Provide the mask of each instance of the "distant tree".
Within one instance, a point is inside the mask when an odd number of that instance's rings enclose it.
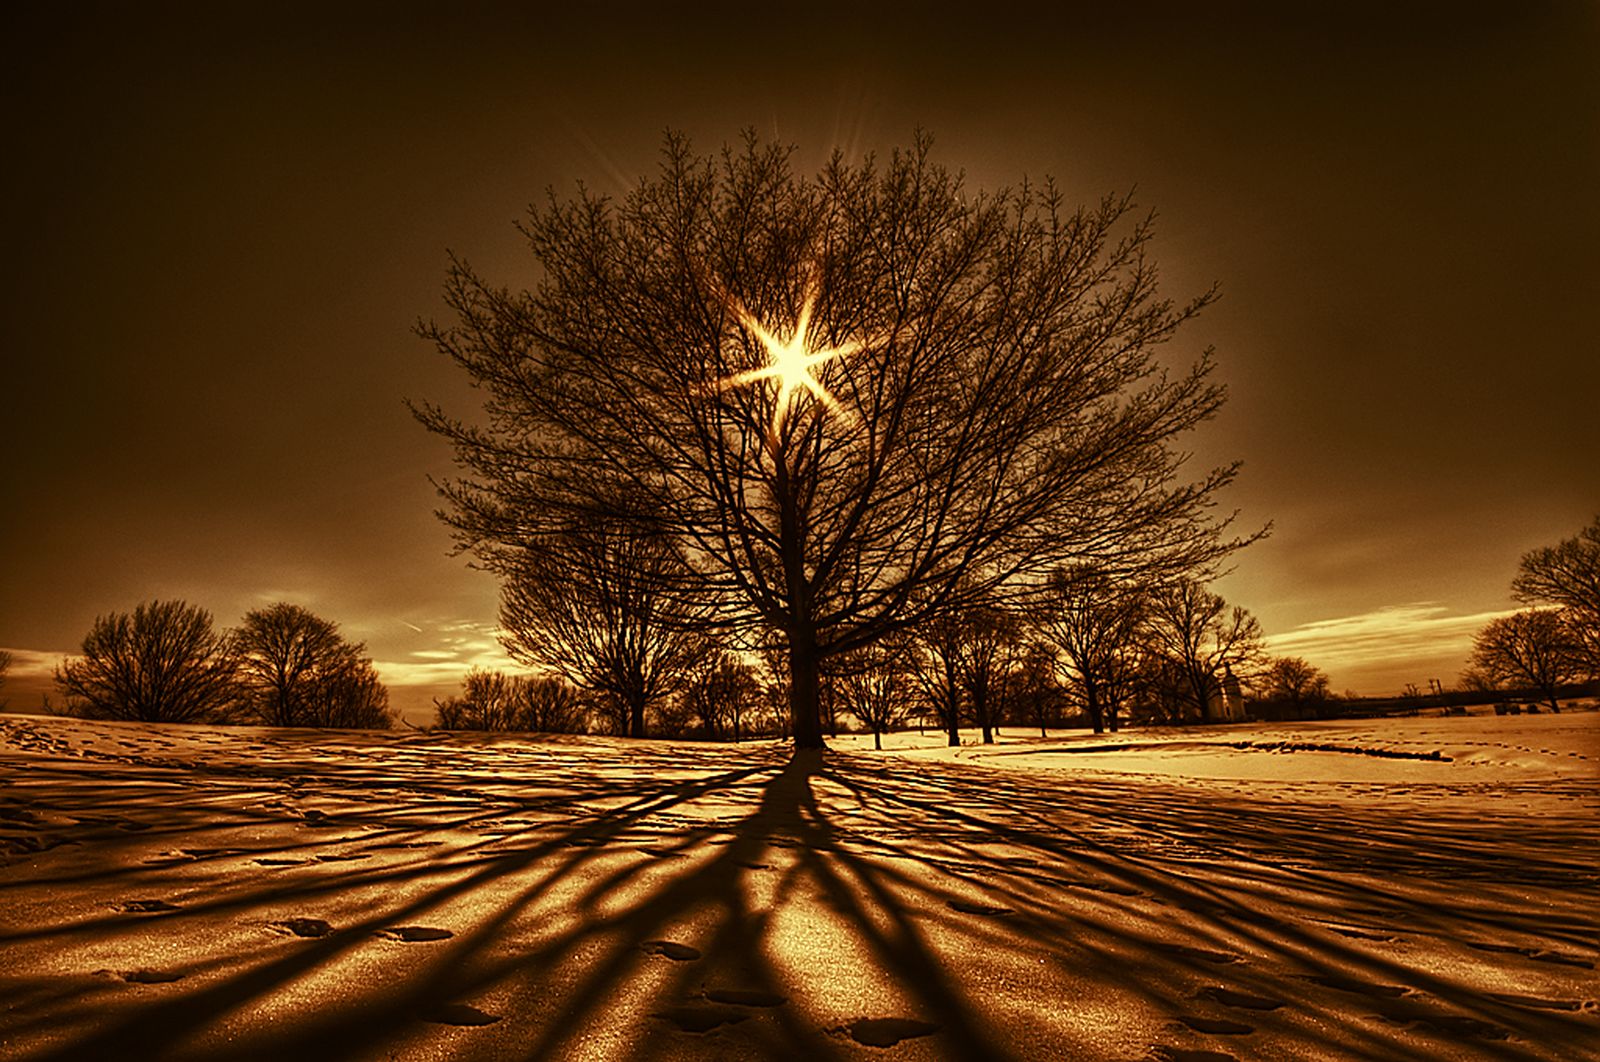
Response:
[[[873,735],[875,749],[882,750],[881,736],[899,727],[905,720],[911,686],[907,663],[909,644],[903,639],[891,638],[860,649],[835,661],[836,681],[849,709]]]
[[[683,562],[668,538],[609,515],[577,521],[561,531],[496,550],[496,567],[503,574],[501,612],[504,644],[513,657],[541,670],[559,673],[576,686],[607,698],[626,721],[622,733],[635,737],[646,736],[646,709],[681,690],[705,645],[702,630],[705,608],[681,595]]]
[[[1148,625],[1151,644],[1167,658],[1178,680],[1177,689],[1185,702],[1197,711],[1202,722],[1213,722],[1213,698],[1222,688],[1223,677],[1229,670],[1242,677],[1252,673],[1263,654],[1261,629],[1258,621],[1245,609],[1238,607],[1229,608],[1225,600],[1194,579],[1182,578],[1165,584],[1151,594]]]
[[[349,643],[340,635],[337,625],[298,605],[279,603],[247,613],[232,640],[238,656],[240,680],[253,716],[266,725],[356,728],[386,728],[392,725],[387,693],[361,643]]]
[[[576,690],[556,677],[508,674],[474,667],[464,678],[461,693],[443,700],[435,699],[436,727],[449,730],[510,731],[560,733],[577,732],[583,730],[583,706]]]
[[[143,602],[131,613],[112,613],[97,618],[82,643],[81,655],[67,659],[55,670],[55,683],[65,697],[67,713],[90,718],[151,722],[237,722],[241,708],[236,659],[229,637],[214,630],[210,613],[180,600]]]
[[[0,650],[0,688],[4,687],[8,671],[12,661],[12,655],[8,652],[4,650]],[[0,709],[4,709],[8,703],[5,699],[0,699]]]
[[[762,692],[753,668],[733,653],[714,649],[704,653],[694,666],[683,694],[687,706],[709,740],[720,740],[726,735],[736,742],[741,740],[746,722],[757,711]]]
[[[1263,699],[1287,706],[1297,712],[1306,706],[1326,703],[1330,698],[1330,680],[1326,674],[1302,658],[1285,656],[1273,658],[1267,665],[1257,681]]]
[[[1037,612],[1036,622],[1058,651],[1095,733],[1117,728],[1120,703],[1126,698],[1147,617],[1147,596],[1132,585],[1114,579],[1096,567],[1081,565],[1056,571],[1049,585],[1049,594]]]
[[[558,676],[527,675],[515,677],[511,693],[516,729],[531,732],[554,733],[581,733],[585,731],[584,706],[578,690]]]
[[[1502,687],[1535,689],[1540,692],[1553,709],[1559,711],[1557,691],[1561,685],[1574,681],[1582,674],[1581,653],[1559,611],[1554,609],[1529,609],[1492,620],[1476,635],[1470,665]]]
[[[977,604],[963,614],[962,636],[957,655],[959,683],[984,744],[993,744],[995,727],[1004,717],[1012,670],[1023,646],[1021,626],[1015,616],[994,604]]]
[[[1553,546],[1534,550],[1523,556],[1511,589],[1518,600],[1531,604],[1545,603],[1559,607],[1578,666],[1586,678],[1600,677],[1600,515],[1574,537]]]
[[[963,707],[961,652],[966,629],[963,617],[952,612],[930,618],[911,632],[906,662],[911,682],[926,717],[933,717],[944,730],[950,747],[959,747]]]
[[[1021,718],[1039,727],[1042,737],[1047,736],[1049,727],[1060,726],[1064,693],[1057,680],[1059,660],[1055,649],[1046,641],[1032,640],[1025,644],[1018,656],[1011,675],[1012,689],[1009,699]]]
[[[445,485],[447,518],[484,567],[517,582],[516,548],[596,513],[622,513],[636,533],[662,533],[684,561],[684,590],[724,600],[717,624],[778,633],[788,654],[791,726],[797,747],[821,747],[820,682],[824,661],[1001,592],[1026,590],[1067,556],[1181,555],[1187,563],[1213,559],[1239,543],[1221,543],[1211,503],[1235,473],[1231,466],[1182,482],[1183,452],[1171,443],[1218,411],[1225,393],[1210,381],[1210,357],[1173,372],[1156,355],[1212,296],[1179,305],[1158,296],[1150,227],[1124,198],[1072,210],[1052,184],[981,194],[932,160],[925,137],[882,164],[832,159],[814,179],[793,173],[791,150],[755,141],[716,157],[697,157],[682,137],[668,136],[660,172],[618,203],[588,193],[533,209],[523,225],[541,281],[532,292],[494,287],[457,262],[446,287],[456,324],[421,330],[481,386],[489,415],[479,427],[422,407],[421,421],[453,442],[466,478]]]

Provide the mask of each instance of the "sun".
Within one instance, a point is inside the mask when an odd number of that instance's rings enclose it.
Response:
[[[775,427],[789,411],[799,391],[807,391],[831,412],[843,413],[842,406],[812,373],[813,367],[855,351],[860,345],[854,342],[818,350],[809,349],[808,336],[815,297],[811,295],[802,306],[793,332],[782,340],[770,329],[741,306],[736,308],[741,324],[759,339],[770,361],[765,367],[726,377],[721,383],[723,390],[763,380],[775,380],[778,390],[775,418]]]

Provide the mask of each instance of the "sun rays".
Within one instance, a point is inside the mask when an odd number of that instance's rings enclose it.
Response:
[[[779,426],[796,400],[796,392],[807,391],[827,410],[837,415],[848,415],[842,405],[812,373],[815,367],[858,350],[861,344],[855,341],[818,350],[809,348],[809,332],[815,297],[810,295],[801,307],[792,333],[785,339],[779,338],[772,330],[741,306],[735,307],[741,324],[760,341],[770,361],[766,366],[725,377],[718,386],[724,390],[766,380],[776,380],[777,392],[774,416],[774,430]]]

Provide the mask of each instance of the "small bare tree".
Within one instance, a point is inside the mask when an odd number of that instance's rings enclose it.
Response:
[[[743,738],[745,721],[758,710],[761,690],[752,667],[734,654],[723,650],[711,649],[703,654],[693,667],[683,695],[690,712],[699,721],[704,735],[711,740],[720,740],[726,735],[737,743]]]
[[[1300,657],[1273,657],[1256,681],[1263,699],[1286,707],[1296,714],[1308,706],[1324,704],[1330,700],[1330,679],[1325,673]]]
[[[875,749],[882,750],[882,734],[892,731],[904,722],[911,685],[907,665],[908,645],[901,638],[891,638],[860,649],[837,660],[835,680],[848,708],[873,734]]]
[[[501,613],[504,644],[512,656],[540,670],[557,672],[578,687],[608,699],[624,714],[625,724],[618,732],[645,737],[647,707],[681,690],[705,645],[700,629],[704,608],[682,595],[684,565],[666,536],[613,516],[598,516],[578,521],[557,533],[522,539],[514,545],[494,547],[495,564],[503,575]]]
[[[1530,552],[1521,559],[1519,572],[1512,585],[1514,595],[1524,603],[1553,605],[1561,608],[1561,622],[1567,627],[1567,638],[1577,666],[1588,678],[1600,677],[1600,516],[1572,538],[1551,547],[1544,547]]]
[[[1472,667],[1491,678],[1496,685],[1514,688],[1529,688],[1539,691],[1553,710],[1559,711],[1558,688],[1575,680],[1583,673],[1581,647],[1575,643],[1569,627],[1557,609],[1530,609],[1492,620],[1476,636],[1471,661]]]
[[[1149,624],[1150,641],[1170,662],[1183,698],[1195,710],[1202,722],[1214,722],[1213,701],[1222,688],[1222,677],[1229,670],[1243,677],[1253,671],[1263,654],[1261,625],[1245,608],[1229,608],[1225,600],[1194,579],[1182,578],[1162,586],[1150,596]]]
[[[8,651],[0,650],[0,688],[3,688],[5,683],[10,666],[12,662],[12,656]],[[0,709],[4,709],[8,702],[0,698]]]
[[[266,725],[365,728],[386,728],[393,724],[386,692],[361,644],[346,642],[335,624],[300,606],[281,602],[247,613],[232,640],[238,656],[240,681],[253,715]]]
[[[240,706],[236,658],[228,637],[214,630],[210,613],[180,600],[143,602],[131,613],[112,613],[97,618],[82,643],[82,655],[70,658],[56,668],[55,683],[65,696],[67,713],[93,718],[150,722],[237,722]]]
[[[1057,571],[1051,581],[1049,594],[1036,613],[1036,622],[1058,651],[1095,734],[1117,729],[1121,704],[1127,697],[1148,614],[1148,596],[1129,582],[1116,580],[1095,566],[1079,565]]]

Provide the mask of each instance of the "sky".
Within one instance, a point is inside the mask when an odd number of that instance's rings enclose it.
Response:
[[[1379,695],[1457,678],[1476,628],[1514,606],[1508,586],[1524,551],[1572,536],[1600,512],[1596,406],[1600,390],[1600,6],[1573,3],[1417,3],[1053,5],[702,5],[576,4],[566,15],[487,4],[5,4],[0,16],[0,98],[3,102],[0,431],[0,646],[11,651],[10,707],[36,711],[56,660],[77,648],[96,616],[180,596],[232,626],[249,610],[282,599],[312,608],[368,647],[397,704],[414,716],[473,664],[505,664],[495,638],[497,584],[452,553],[429,478],[451,474],[449,449],[410,417],[407,398],[471,415],[477,398],[462,373],[412,332],[418,320],[439,316],[450,251],[496,282],[527,286],[538,276],[513,225],[529,203],[583,186],[619,195],[652,170],[669,127],[711,152],[749,130],[796,146],[799,169],[813,169],[832,151],[886,154],[926,129],[939,159],[985,189],[1050,175],[1079,202],[1128,191],[1159,216],[1155,249],[1165,293],[1179,299],[1219,285],[1222,299],[1172,343],[1174,360],[1213,346],[1231,401],[1189,444],[1202,464],[1245,463],[1226,499],[1244,527],[1273,526],[1215,588],[1259,617],[1275,651],[1304,656],[1328,672],[1335,690]]]

